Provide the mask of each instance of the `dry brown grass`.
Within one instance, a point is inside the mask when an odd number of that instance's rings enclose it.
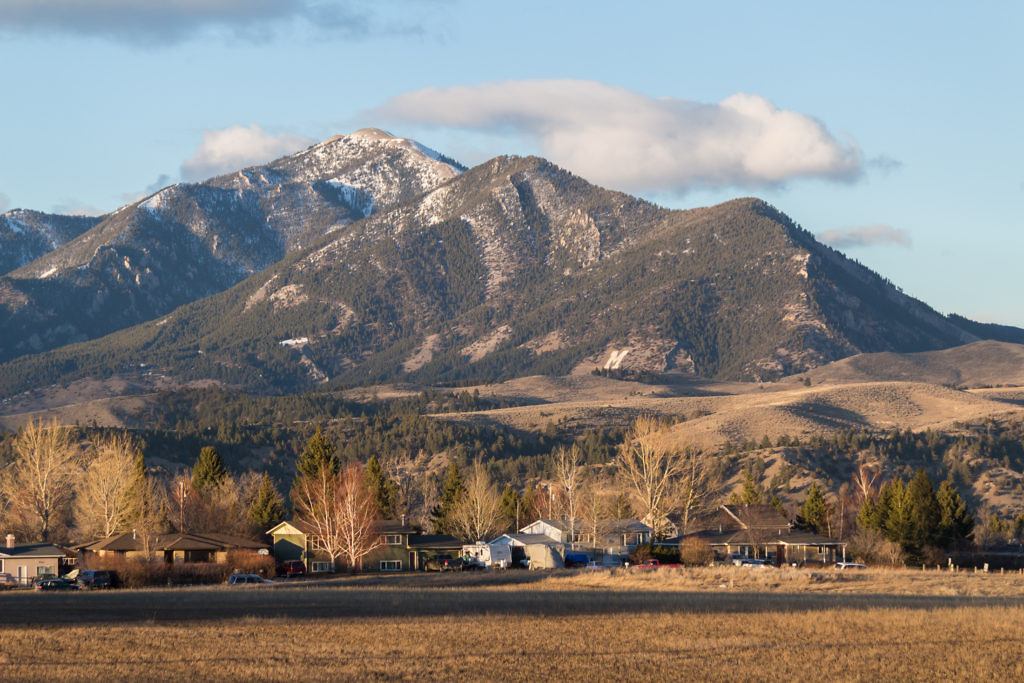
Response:
[[[754,570],[725,567],[651,573],[617,572],[538,575],[514,572],[468,577],[415,576],[347,578],[326,585],[255,590],[203,589],[171,591],[133,591],[61,596],[13,594],[0,601],[0,679],[212,678],[216,679],[433,678],[459,676],[517,679],[585,678],[750,680],[768,677],[857,680],[927,679],[1018,680],[1024,675],[1024,602],[1020,599],[1023,576],[868,571],[855,576],[826,572]],[[33,615],[60,622],[45,626],[24,625]],[[995,597],[961,597],[970,593],[943,593],[950,587]]]

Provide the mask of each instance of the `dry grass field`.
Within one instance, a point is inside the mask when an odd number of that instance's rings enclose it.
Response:
[[[549,574],[514,572],[457,577],[420,575],[354,578],[244,590],[223,587],[56,595],[17,593],[0,596],[0,680],[165,679],[427,679],[470,676],[491,679],[749,680],[780,677],[819,680],[963,679],[968,680],[1020,680],[1024,673],[1024,576],[928,572],[761,570],[728,567],[637,573],[627,571]]]

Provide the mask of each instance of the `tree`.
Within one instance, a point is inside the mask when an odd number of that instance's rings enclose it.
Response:
[[[501,495],[500,504],[503,526],[504,529],[518,531],[520,518],[522,513],[522,496],[507,483]]]
[[[477,459],[471,468],[464,485],[464,493],[456,506],[452,520],[456,535],[467,541],[485,541],[491,538],[500,526],[502,513],[499,494],[482,462]]]
[[[31,530],[44,542],[51,541],[56,530],[56,522],[67,512],[71,502],[80,467],[80,450],[67,429],[58,425],[55,419],[47,426],[40,420],[32,420],[19,431],[13,445],[15,460],[9,467],[4,483],[12,514],[20,516]]]
[[[764,490],[756,479],[753,469],[749,467],[744,472],[743,488],[739,496],[739,502],[744,505],[754,505],[763,503],[764,499]]]
[[[431,514],[435,532],[439,534],[451,534],[455,530],[454,517],[456,509],[464,493],[464,487],[461,474],[457,465],[454,461],[449,463],[441,490],[440,499],[436,507],[432,510]]]
[[[373,454],[367,463],[365,473],[367,486],[377,506],[380,516],[384,518],[392,518],[398,494],[398,486],[384,471],[377,456]]]
[[[956,549],[968,543],[974,528],[974,518],[954,485],[949,479],[942,482],[936,496],[940,511],[940,516],[938,537],[941,545],[948,549]]]
[[[665,447],[658,437],[658,424],[652,417],[640,417],[635,421],[620,448],[618,461],[620,475],[634,499],[642,521],[653,528],[656,537],[663,537],[667,526],[667,516],[672,507],[671,496],[682,470],[682,458],[678,452]]]
[[[920,468],[907,486],[907,495],[911,518],[910,547],[916,550],[935,545],[939,540],[942,512],[932,484],[924,469]]]
[[[79,533],[83,538],[108,537],[126,530],[129,526],[134,512],[137,481],[135,458],[137,451],[127,436],[123,434],[105,437],[93,444],[93,458],[78,483],[75,500],[75,518]]]
[[[247,515],[248,520],[261,535],[270,528],[284,518],[284,500],[274,485],[268,473],[264,472],[261,478],[255,495],[248,508]]]
[[[336,456],[336,446],[322,432],[318,426],[314,434],[307,442],[298,459],[297,466],[297,476],[317,476],[322,468],[327,468],[331,474],[337,474],[340,470],[340,464]]]
[[[334,569],[339,558],[344,557],[349,568],[354,571],[365,555],[381,545],[382,541],[377,526],[378,515],[375,503],[366,486],[363,468],[357,464],[353,464],[337,472],[332,472],[330,467],[320,467],[314,475],[303,474],[297,479],[295,491],[297,516],[312,527],[314,532],[311,536],[312,544],[328,556]]]
[[[192,477],[192,489],[201,497],[205,497],[224,482],[228,475],[224,463],[216,449],[211,446],[206,446],[201,449],[200,454],[193,468]]]
[[[575,444],[568,449],[559,447],[553,454],[553,477],[558,488],[559,498],[563,519],[569,524],[569,542],[570,548],[575,541],[580,504],[580,491],[583,481],[582,455],[579,447]]]
[[[824,533],[828,525],[829,508],[816,482],[813,482],[807,496],[798,513],[798,524],[806,529],[813,530],[818,533]]]
[[[677,486],[678,505],[682,530],[684,534],[689,532],[691,523],[696,515],[707,509],[710,503],[718,497],[720,490],[720,472],[709,455],[691,446],[683,449]]]

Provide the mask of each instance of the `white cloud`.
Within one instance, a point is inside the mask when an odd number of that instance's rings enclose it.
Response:
[[[538,144],[546,157],[593,181],[623,190],[680,193],[696,187],[753,187],[779,185],[796,178],[822,178],[840,181],[854,181],[863,171],[862,154],[854,141],[839,142],[820,121],[804,114],[780,109],[762,96],[740,93],[711,104],[672,98],[654,98],[621,88],[590,81],[564,79],[519,81],[446,88],[431,88],[399,95],[370,113],[386,120],[457,129],[521,135]]]
[[[176,42],[208,28],[227,28],[250,38],[265,37],[275,28],[292,21],[304,21],[315,26],[337,29],[350,33],[366,32],[366,15],[351,8],[352,0],[326,0],[0,0],[0,29],[9,32],[39,31],[101,36],[143,45]]]
[[[238,124],[225,129],[204,131],[203,140],[195,154],[181,165],[181,177],[188,181],[200,180],[216,175],[267,162],[298,151],[312,144],[313,140],[300,135],[286,134],[275,135],[264,131],[256,123],[246,127]]]
[[[896,245],[909,248],[911,244],[910,234],[907,230],[894,228],[888,225],[880,224],[842,228],[824,231],[817,236],[820,241],[835,248],[841,249],[855,247],[863,247],[886,244]]]
[[[160,174],[155,181],[147,186],[143,191],[127,193],[121,195],[122,201],[126,204],[130,204],[150,195],[173,183],[171,176],[164,174]]]

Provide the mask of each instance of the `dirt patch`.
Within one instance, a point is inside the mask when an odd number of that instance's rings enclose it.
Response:
[[[421,368],[432,360],[434,353],[439,349],[440,334],[433,334],[427,336],[417,349],[402,364],[403,370],[407,373],[413,372]]]
[[[478,361],[494,350],[511,336],[511,327],[504,325],[495,330],[487,336],[477,340],[460,350],[460,354],[467,357],[471,363]]]

